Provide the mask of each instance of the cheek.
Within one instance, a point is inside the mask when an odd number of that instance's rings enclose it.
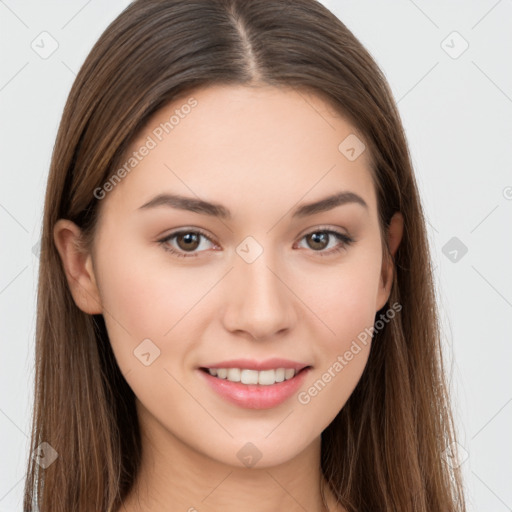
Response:
[[[128,369],[134,364],[134,350],[146,339],[150,339],[161,349],[164,336],[186,311],[185,307],[190,288],[184,280],[183,274],[177,270],[169,277],[169,270],[149,260],[146,251],[134,247],[112,244],[99,260],[98,269],[98,284],[108,333],[112,347],[121,368]],[[115,251],[113,247],[120,247]]]
[[[376,302],[380,281],[381,258],[373,245],[366,250],[362,250],[355,252],[338,266],[321,269],[317,269],[311,279],[301,286],[301,292],[305,298],[304,302],[315,314],[322,329],[322,338],[324,342],[324,348],[329,352],[333,350],[342,350],[349,341],[365,329],[373,325],[376,311]]]
[[[317,342],[315,371],[296,398],[307,418],[315,418],[311,426],[321,424],[324,429],[334,418],[343,407],[359,381],[367,363],[371,345],[372,333],[371,329],[374,325],[376,297],[379,285],[381,260],[376,248],[360,253],[354,259],[348,260],[336,270],[335,275],[326,273],[320,280],[315,279],[315,286],[310,288],[310,293],[307,300],[315,306],[314,310],[320,322],[314,338]]]
[[[211,303],[213,295],[208,293],[220,278],[209,268],[196,268],[193,272],[175,263],[171,265],[164,249],[123,245],[119,242],[111,244],[99,262],[98,269],[100,292],[106,325],[111,346],[121,371],[128,376],[135,390],[149,386],[158,370],[168,379],[164,369],[174,372],[191,364],[189,360],[212,311],[216,310]],[[148,358],[151,366],[143,366]],[[149,352],[150,356],[140,357]]]

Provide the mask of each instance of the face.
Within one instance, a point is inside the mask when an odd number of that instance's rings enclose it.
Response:
[[[376,198],[368,151],[352,153],[342,141],[364,140],[357,130],[318,97],[287,89],[217,86],[198,90],[156,113],[131,147],[125,160],[137,153],[120,182],[101,189],[101,215],[88,266],[91,276],[88,293],[98,298],[88,303],[91,314],[94,302],[104,316],[112,348],[120,368],[136,396],[140,417],[174,439],[213,459],[237,466],[247,465],[243,457],[261,455],[259,468],[289,461],[316,440],[343,407],[360,378],[367,361],[371,343],[361,343],[361,333],[373,326],[376,312],[387,302],[390,287],[385,280]],[[341,200],[317,208],[305,206],[342,192]],[[217,205],[218,209],[198,202],[191,211],[185,208],[198,200]],[[162,195],[189,198],[179,200]]]

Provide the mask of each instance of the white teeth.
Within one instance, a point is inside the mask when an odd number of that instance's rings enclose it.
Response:
[[[255,370],[243,369],[241,371],[241,382],[244,384],[258,384],[258,374],[259,372]]]
[[[260,371],[258,377],[258,383],[261,385],[270,385],[275,383],[275,370],[267,370],[263,371]]]
[[[285,376],[284,374],[285,380],[287,380],[291,378],[295,375],[295,370],[293,369],[285,369]]]
[[[249,384],[270,385],[288,380],[294,377],[296,373],[295,369],[281,368],[259,371],[247,369],[233,368],[209,368],[208,371],[210,375],[233,382],[240,382],[244,384]]]
[[[229,368],[227,372],[227,380],[229,380],[233,382],[240,382],[241,380],[241,372],[239,368]]]

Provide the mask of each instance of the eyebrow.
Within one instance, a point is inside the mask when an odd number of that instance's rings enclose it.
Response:
[[[149,209],[164,206],[198,213],[225,219],[231,219],[232,215],[229,209],[222,205],[217,203],[209,202],[196,198],[189,197],[173,194],[163,193],[156,196],[152,199],[138,208],[140,209]],[[301,205],[294,212],[292,218],[300,218],[327,211],[339,206],[347,204],[358,204],[367,209],[368,205],[361,196],[349,191],[342,191],[326,197],[317,201]]]

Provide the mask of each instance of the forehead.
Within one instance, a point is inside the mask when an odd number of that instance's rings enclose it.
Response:
[[[348,190],[363,195],[371,208],[376,207],[369,152],[359,131],[320,96],[296,89],[265,86],[254,87],[217,85],[194,90],[162,108],[152,116],[130,146],[121,164],[128,172],[107,196],[108,202],[131,212],[156,194],[164,191],[187,194],[228,204],[233,211],[242,210],[252,204],[260,209],[277,205],[286,210],[304,198],[305,203],[335,191]]]

